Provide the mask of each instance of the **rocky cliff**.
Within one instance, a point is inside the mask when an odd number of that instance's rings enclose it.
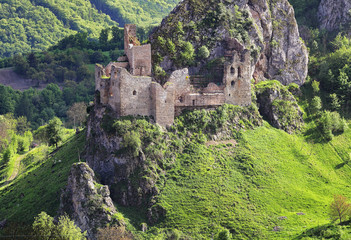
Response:
[[[149,178],[144,178],[144,173],[147,168],[144,154],[140,149],[133,153],[126,151],[123,145],[123,137],[113,129],[113,125],[114,121],[117,117],[112,109],[101,105],[97,102],[91,112],[88,120],[87,129],[86,161],[99,177],[101,182],[110,186],[112,199],[123,206],[139,206],[148,201],[158,190],[154,187],[155,183]]]
[[[321,0],[321,2],[318,9],[318,16],[320,23],[320,27],[321,29],[325,29],[329,31],[337,30],[338,29],[342,26],[346,24],[350,21],[350,14],[349,12],[351,8],[351,1],[349,0]]]
[[[117,212],[110,197],[110,194],[108,186],[99,184],[96,181],[94,171],[85,163],[77,163],[72,166],[68,180],[68,184],[61,196],[60,209],[59,214],[67,213],[70,217],[81,230],[87,232],[89,239],[95,239],[96,230],[101,227],[105,227],[109,223],[124,224],[119,222],[118,223],[114,216]]]
[[[153,33],[150,38],[152,44],[154,65],[158,64],[165,70],[169,72],[178,68],[190,65],[190,74],[211,73],[206,71],[216,63],[219,58],[226,57],[228,40],[234,39],[237,43],[236,49],[245,49],[251,52],[251,74],[256,81],[268,79],[276,79],[285,85],[293,82],[302,85],[305,80],[307,73],[308,55],[306,47],[299,37],[298,28],[294,15],[294,10],[287,0],[270,1],[266,0],[231,0],[221,1],[207,0],[203,1],[193,0],[185,0],[180,3]],[[209,54],[203,54],[204,46],[209,50]],[[195,54],[195,58],[188,57],[192,50]]]

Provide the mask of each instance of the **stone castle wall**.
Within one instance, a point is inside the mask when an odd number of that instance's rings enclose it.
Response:
[[[224,104],[225,103],[246,106],[251,104],[251,75],[250,52],[244,49],[240,49],[235,45],[229,47],[230,53],[226,58],[226,62],[223,70],[224,74],[222,83],[217,81],[209,83],[206,87],[202,88],[196,87],[190,83],[190,78],[188,69],[182,69],[173,72],[164,86],[152,81],[151,74],[151,45],[146,45],[140,46],[131,44],[136,42],[136,29],[135,25],[125,25],[125,51],[126,57],[121,57],[121,62],[113,62],[107,65],[105,68],[100,65],[96,65],[95,77],[96,81],[96,90],[100,92],[100,102],[105,105],[109,105],[116,112],[118,116],[136,115],[147,116],[152,116],[157,124],[164,126],[173,124],[175,116],[179,115],[183,109],[192,109],[213,108]]]

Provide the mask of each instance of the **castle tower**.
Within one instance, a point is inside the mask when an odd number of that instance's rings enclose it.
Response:
[[[225,86],[224,90],[225,98],[225,102],[229,104],[239,105],[243,106],[247,106],[251,104],[251,79],[250,72],[251,74],[250,67],[250,51],[245,50],[240,53],[237,51],[233,51],[234,55],[233,56],[232,61],[226,63],[224,67],[224,72],[223,83]]]
[[[130,73],[135,76],[151,76],[151,72],[152,68],[151,63],[151,44],[141,45],[137,38],[136,33],[136,25],[132,24],[126,24],[124,28],[124,47],[125,53],[128,59]]]

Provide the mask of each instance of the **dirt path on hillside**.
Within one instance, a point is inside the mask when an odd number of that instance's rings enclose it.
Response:
[[[237,142],[235,140],[231,139],[232,140],[217,141],[210,141],[206,142],[206,146],[216,145],[223,144],[233,144],[231,145],[236,146]]]
[[[29,87],[34,87],[35,85],[31,79],[26,79],[19,75],[13,71],[13,68],[2,68],[4,69],[0,69],[0,84],[7,85],[5,86],[10,86],[15,89],[17,90],[21,90],[21,91],[31,88]]]
[[[14,166],[14,169],[10,177],[4,182],[0,185],[0,188],[5,186],[7,185],[16,178],[19,172],[21,161],[30,153],[35,149],[31,149],[33,150],[27,152],[27,153],[21,155],[16,158]]]

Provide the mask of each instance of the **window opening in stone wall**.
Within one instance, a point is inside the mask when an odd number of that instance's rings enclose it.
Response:
[[[194,107],[195,104],[195,100],[192,101]]]
[[[136,95],[137,93],[135,89],[133,92],[133,95]]]
[[[183,102],[183,97],[181,96],[178,98],[181,103]]]
[[[234,75],[235,73],[235,71],[234,67],[231,67],[231,74]]]
[[[117,72],[116,71],[114,72],[115,78],[117,78]]]
[[[234,87],[235,83],[235,81],[231,81],[231,86]]]
[[[114,84],[116,83],[112,82],[112,86],[116,85]]]
[[[238,67],[238,78],[239,78],[243,77],[241,75],[241,67]]]

